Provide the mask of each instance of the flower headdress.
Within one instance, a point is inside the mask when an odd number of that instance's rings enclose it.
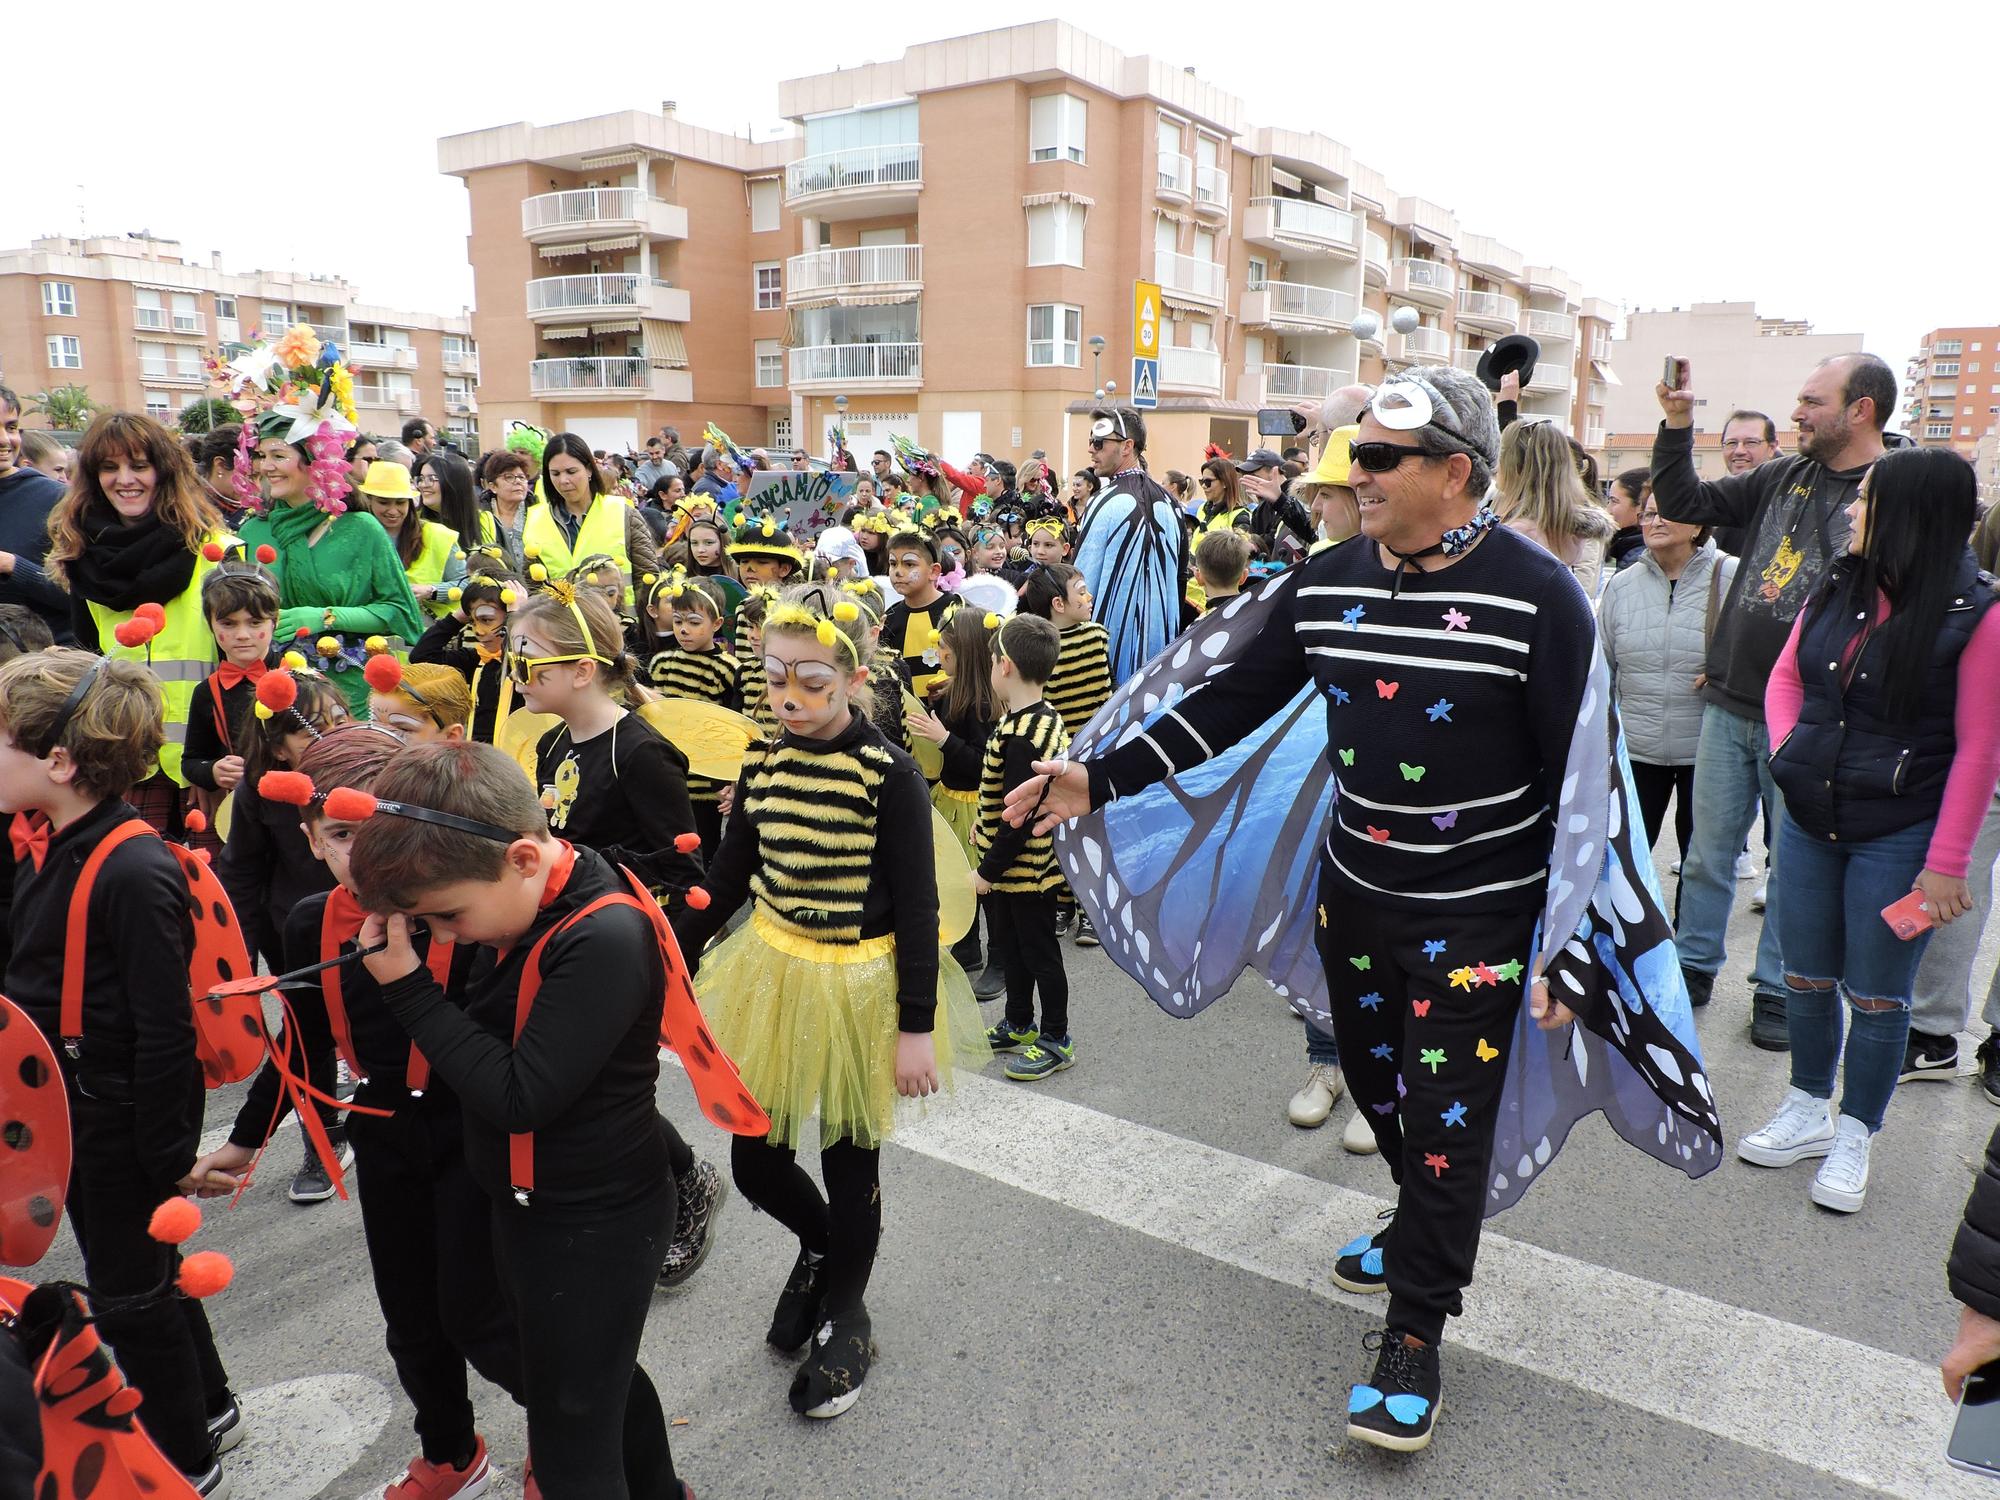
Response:
[[[228,344],[206,363],[211,382],[245,420],[232,470],[232,486],[245,504],[262,507],[262,498],[251,476],[250,456],[259,442],[272,437],[305,447],[311,458],[308,495],[319,509],[335,516],[343,512],[350,485],[346,451],[357,432],[352,377],[335,344],[322,342],[309,324],[294,324],[282,337],[254,345]]]

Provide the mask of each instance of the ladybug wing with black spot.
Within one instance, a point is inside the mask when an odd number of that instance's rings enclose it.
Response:
[[[198,1054],[208,1088],[248,1079],[262,1063],[266,1051],[260,1000],[256,995],[209,995],[215,987],[252,976],[255,972],[238,918],[222,885],[206,863],[184,846],[169,843],[188,884],[194,939],[189,965]]]
[[[39,1028],[13,1003],[0,996],[0,1265],[29,1266],[39,1261],[51,1245],[59,1223],[71,1166],[71,1137],[65,1089],[54,1053]]]
[[[621,866],[619,870],[636,901],[652,922],[660,946],[666,977],[666,992],[661,1025],[661,1042],[682,1059],[704,1115],[713,1123],[732,1134],[761,1137],[770,1131],[770,1119],[741,1081],[736,1066],[716,1042],[700,1010],[679,945],[656,899],[631,871]]]

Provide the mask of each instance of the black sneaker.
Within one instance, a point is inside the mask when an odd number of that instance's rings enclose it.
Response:
[[[1386,1224],[1395,1217],[1395,1208],[1381,1211],[1377,1218],[1385,1222],[1383,1229],[1357,1237],[1342,1248],[1337,1257],[1332,1275],[1335,1284],[1347,1291],[1360,1294],[1380,1293],[1387,1290],[1383,1244],[1387,1231]]]
[[[1055,916],[1055,934],[1060,939],[1070,932],[1073,921],[1078,914],[1078,909],[1073,906],[1059,905]]]
[[[1004,966],[990,960],[979,973],[973,984],[973,992],[976,1000],[989,1001],[1000,998],[1006,993],[1007,983]]]
[[[334,1197],[336,1192],[331,1174],[311,1140],[307,1139],[304,1146],[305,1155],[300,1167],[289,1185],[287,1196],[294,1204],[307,1205],[325,1201]],[[334,1148],[339,1166],[344,1170],[353,1162],[353,1152],[342,1130],[329,1131],[329,1139]]]
[[[1925,1080],[1949,1081],[1956,1077],[1958,1065],[1958,1044],[1955,1036],[1927,1034],[1913,1029],[1909,1032],[1902,1069],[1898,1076],[1898,1082]]]
[[[664,1289],[681,1285],[701,1266],[713,1243],[712,1222],[728,1192],[728,1184],[714,1164],[698,1160],[685,1177],[677,1181],[678,1197],[676,1228],[658,1277],[658,1285]]]
[[[1697,1008],[1706,1006],[1710,1000],[1715,976],[1687,967],[1684,963],[1681,967],[1682,976],[1688,992],[1691,1006]]]
[[[1753,1045],[1764,1050],[1784,1052],[1790,1050],[1790,1044],[1785,995],[1759,988],[1753,989],[1750,1034]]]
[[[1088,916],[1079,908],[1074,926],[1074,942],[1078,948],[1101,948],[1101,942]]]
[[[795,1352],[807,1342],[820,1322],[825,1292],[824,1255],[802,1249],[777,1303],[766,1339],[773,1347],[788,1353]]]
[[[1981,1090],[1990,1102],[2000,1106],[2000,1035],[1989,1035],[1987,1039],[1981,1042],[1975,1054]]]
[[[791,1384],[789,1398],[793,1411],[813,1419],[830,1419],[844,1413],[856,1402],[874,1357],[870,1320],[864,1307],[820,1325],[804,1363]]]
[[[1388,1327],[1365,1336],[1364,1347],[1378,1354],[1371,1382],[1350,1388],[1348,1437],[1396,1452],[1416,1452],[1429,1445],[1441,1402],[1441,1383],[1438,1352],[1434,1344],[1411,1343],[1403,1333]]]
[[[219,1456],[231,1451],[241,1444],[247,1432],[236,1397],[231,1394],[226,1397],[226,1404],[221,1410],[207,1417],[207,1428],[215,1454]]]

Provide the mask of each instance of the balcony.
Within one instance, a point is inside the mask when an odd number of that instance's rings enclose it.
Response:
[[[790,385],[796,390],[857,387],[878,390],[902,390],[919,388],[922,382],[922,343],[914,342],[815,345],[790,349]]]
[[[476,415],[478,411],[478,404],[470,395],[447,396],[444,405],[447,416],[461,416]]]
[[[199,337],[205,333],[205,319],[199,312],[178,312],[167,309],[139,306],[134,309],[134,325],[137,330],[145,332],[158,332]]]
[[[1354,371],[1336,367],[1282,364],[1267,364],[1260,369],[1247,372],[1256,390],[1256,404],[1263,406],[1287,405],[1302,401],[1322,401],[1334,391],[1354,382]]]
[[[1389,272],[1388,244],[1384,236],[1374,231],[1364,231],[1362,265],[1364,279],[1368,284],[1380,287],[1387,284]]]
[[[1586,406],[1601,408],[1607,403],[1609,386],[1605,381],[1592,380],[1587,383],[1586,394]]]
[[[1197,213],[1206,217],[1225,220],[1228,216],[1230,203],[1230,181],[1227,169],[1220,166],[1200,166],[1195,171],[1194,207]]]
[[[1537,392],[1568,393],[1571,383],[1571,371],[1569,366],[1556,363],[1543,362],[1535,364],[1531,377],[1526,383],[1526,389]]]
[[[850,149],[807,157],[786,166],[785,195],[788,205],[823,221],[878,217],[915,212],[915,196],[922,188],[922,146],[915,142]]]
[[[1393,264],[1391,285],[1393,292],[1413,302],[1440,308],[1452,306],[1455,277],[1451,266],[1424,258],[1406,257],[1397,259]]]
[[[1575,338],[1575,319],[1567,313],[1531,309],[1526,313],[1525,324],[1522,330],[1539,341],[1569,341]]]
[[[1267,281],[1244,292],[1239,319],[1247,326],[1302,328],[1321,332],[1346,333],[1354,318],[1357,304],[1352,294],[1340,289],[1291,282]]]
[[[1157,159],[1157,196],[1167,201],[1185,204],[1191,202],[1193,190],[1194,162],[1184,154],[1161,150]]]
[[[201,367],[188,368],[141,364],[141,382],[147,385],[189,386],[205,385],[208,377]]]
[[[356,384],[353,394],[357,408],[372,408],[396,412],[416,412],[419,408],[419,396],[416,390]]]
[[[1222,380],[1222,357],[1219,350],[1165,345],[1160,351],[1159,386],[1162,391],[1179,391],[1214,396],[1220,396]]]
[[[538,359],[530,362],[530,392],[538,398],[566,400],[643,400],[685,403],[693,400],[692,379],[689,370],[654,368],[645,356],[595,356],[591,357]]]
[[[1451,336],[1442,328],[1421,326],[1402,336],[1400,358],[1404,364],[1443,365],[1452,358]]]
[[[820,300],[848,291],[921,290],[922,280],[922,245],[880,245],[815,251],[789,258],[786,268],[785,295],[787,303]]]
[[[479,362],[477,353],[472,351],[454,351],[447,349],[442,354],[442,367],[445,373],[471,376],[476,378],[479,373]]]
[[[1612,357],[1612,342],[1609,336],[1600,330],[1593,335],[1589,355],[1593,361],[1608,362]]]
[[[656,320],[687,322],[690,316],[689,293],[660,280],[629,272],[540,278],[526,282],[527,315],[539,322],[587,317],[599,311]]]
[[[352,369],[373,368],[403,370],[414,370],[417,366],[417,355],[414,347],[371,342],[353,342],[344,347],[345,361]]]
[[[1591,448],[1599,448],[1604,445],[1606,438],[1606,428],[1601,421],[1592,418],[1586,425],[1585,446]]]
[[[1451,364],[1457,369],[1470,374],[1477,374],[1479,361],[1487,351],[1483,349],[1460,348],[1452,350]]]
[[[345,326],[327,325],[315,323],[307,324],[323,344],[332,343],[336,345],[344,352],[348,346],[349,331]],[[280,330],[280,338],[284,330]]]
[[[1361,245],[1361,220],[1357,214],[1313,201],[1285,198],[1259,198],[1251,200],[1246,208],[1243,237],[1247,242],[1272,249],[1290,258],[1330,258],[1345,261],[1354,260]],[[1384,255],[1386,276],[1386,245]]]
[[[1497,292],[1466,290],[1459,292],[1457,322],[1482,331],[1504,334],[1513,332],[1519,324],[1520,305],[1517,299]]]
[[[634,188],[597,188],[546,193],[522,201],[522,230],[528,241],[537,245],[636,235],[654,239],[686,240],[688,233],[687,209]],[[580,242],[575,248],[579,254],[588,246]]]
[[[1227,299],[1226,266],[1175,252],[1155,251],[1155,277],[1163,289],[1170,290],[1190,299],[1219,306]]]

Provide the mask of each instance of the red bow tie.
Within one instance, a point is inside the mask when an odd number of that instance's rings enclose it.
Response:
[[[15,860],[30,859],[38,872],[42,867],[48,851],[51,831],[47,818],[39,812],[24,812],[15,815],[10,826],[10,838]]]
[[[261,660],[246,667],[239,667],[226,661],[218,665],[215,674],[223,691],[229,691],[245,681],[256,683],[268,672],[268,665]]]

